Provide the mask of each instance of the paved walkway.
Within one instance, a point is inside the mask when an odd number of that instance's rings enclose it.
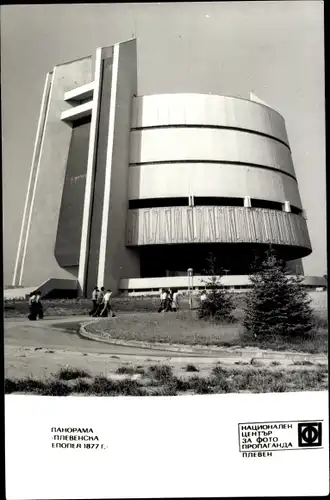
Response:
[[[31,322],[25,319],[9,319],[5,321],[4,335],[5,351],[5,376],[9,378],[18,378],[30,376],[41,378],[56,372],[65,366],[69,366],[86,370],[95,375],[113,376],[117,369],[124,365],[144,365],[168,362],[174,363],[178,370],[187,363],[201,363],[208,370],[207,364],[214,363],[215,359],[198,356],[144,348],[107,344],[85,339],[79,336],[77,332],[80,323],[90,319],[85,316],[81,317],[76,316],[63,318],[53,317],[48,317],[41,321]]]
[[[48,317],[43,320],[34,322],[24,319],[12,319],[5,320],[4,331],[4,338],[5,346],[20,347],[43,348],[76,352],[138,356],[139,355],[150,355],[158,357],[168,357],[170,353],[166,350],[155,350],[145,347],[135,347],[102,343],[86,339],[80,337],[76,331],[67,329],[63,325],[63,329],[60,328],[61,323],[66,324],[70,323],[77,324],[77,330],[80,323],[88,321],[89,318],[85,316],[71,316],[63,318],[53,317]],[[182,354],[174,352],[170,355],[182,357]],[[196,357],[201,356],[196,353]],[[193,355],[189,354],[190,358]]]
[[[42,377],[56,372],[65,365],[83,369],[95,374],[113,375],[120,366],[127,365],[141,365],[145,366],[157,363],[168,363],[180,374],[186,364],[191,363],[199,367],[199,374],[207,376],[214,364],[221,361],[221,365],[247,365],[240,368],[244,369],[249,366],[252,358],[259,358],[261,365],[271,365],[275,360],[281,368],[292,367],[293,361],[306,358],[314,363],[327,364],[327,357],[307,355],[295,353],[273,352],[267,351],[264,357],[259,349],[221,348],[212,351],[179,346],[176,352],[174,346],[165,347],[161,345],[157,348],[139,343],[134,344],[122,341],[113,341],[109,344],[90,339],[83,338],[77,334],[80,324],[90,320],[85,316],[73,316],[64,318],[48,317],[41,321],[31,322],[25,319],[9,319],[5,321],[4,335],[5,351],[5,377],[16,378],[29,376]],[[296,366],[297,370],[303,366]]]
[[[327,360],[327,356],[323,354],[313,354],[293,352],[264,350],[251,347],[213,347],[199,346],[169,345],[162,343],[154,343],[118,340],[106,340],[94,334],[88,332],[79,326],[92,320],[85,316],[70,316],[68,317],[48,317],[44,320],[32,322],[26,319],[9,319],[5,321],[5,332],[4,337],[6,346],[21,346],[63,350],[75,352],[126,355],[134,356],[145,355],[150,355],[158,357],[184,357],[231,358],[254,357],[266,359],[294,359],[307,358],[315,362]],[[125,313],[121,316],[132,315],[129,313]]]

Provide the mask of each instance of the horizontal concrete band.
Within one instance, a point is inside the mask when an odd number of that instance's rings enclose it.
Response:
[[[153,127],[171,125],[182,125],[219,126],[253,130],[275,138],[289,145],[284,119],[279,113],[271,108],[249,100],[234,97],[205,94],[161,94],[136,97],[133,100],[133,105],[131,127],[136,128]]]
[[[261,165],[282,171],[295,177],[291,154],[289,149],[281,143],[265,137],[231,129],[189,128],[164,128],[160,129],[147,129],[131,132],[130,156],[129,164],[142,164],[156,162],[187,161],[207,161],[230,162]]]
[[[306,255],[310,253],[311,248],[306,221],[303,217],[295,214],[266,209],[234,207],[171,207],[144,209],[129,210],[127,218],[127,237],[126,242],[127,246],[135,246],[165,244],[203,243],[252,243],[282,245],[287,245],[295,247],[302,247],[306,249]]]
[[[132,200],[131,198],[129,201],[129,209],[143,209],[169,207],[178,207],[183,206],[187,207],[210,206],[217,207],[222,206],[226,206],[252,208],[258,208],[282,211],[291,212],[300,215],[305,216],[304,211],[293,205],[291,203],[289,207],[284,203],[282,203],[266,200],[247,197],[246,198],[234,197],[214,197],[208,196],[204,197],[194,196],[182,196],[184,197],[167,198],[169,197],[151,198],[140,198]]]
[[[128,196],[129,200],[152,198],[172,198],[186,196],[243,197],[248,196],[256,199],[260,199],[282,203],[289,201],[293,207],[302,208],[297,181],[290,175],[272,168],[258,165],[232,163],[208,162],[191,162],[181,161],[183,162],[145,164],[132,166],[129,170],[129,179]]]
[[[121,279],[119,288],[122,290],[133,290],[137,291],[141,290],[156,290],[160,288],[183,288],[187,289],[189,287],[205,287],[205,280],[208,279],[204,276],[193,276],[193,283],[191,283],[191,279],[186,276],[173,276],[171,277],[137,278],[131,278]],[[247,287],[252,285],[248,275],[227,275],[221,277],[221,282],[223,286],[230,287]],[[325,287],[326,283],[325,279],[321,277],[309,276],[304,276],[303,281],[303,285],[311,287]]]
[[[153,130],[174,129],[184,128],[201,129],[218,129],[231,130],[248,133],[264,137],[278,142],[285,146],[290,150],[290,145],[278,138],[269,134],[254,130],[250,129],[246,129],[242,127],[235,127],[225,126],[209,125],[187,124],[177,124],[173,125],[161,125],[145,127],[140,127],[132,128],[131,131]]]
[[[184,164],[189,165],[198,164],[207,166],[208,165],[223,165],[244,166],[277,172],[292,178],[297,182],[297,180],[295,176],[286,172],[282,171],[277,168],[271,167],[264,165],[260,164],[256,164],[245,162],[232,161],[210,160],[172,160],[170,161],[155,161],[140,163],[130,163],[129,167],[159,166],[163,166]]]

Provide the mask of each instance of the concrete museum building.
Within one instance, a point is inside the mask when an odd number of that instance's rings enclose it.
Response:
[[[13,285],[38,287],[45,293],[55,290],[77,290],[80,295],[89,295],[95,285],[109,287],[115,292],[144,292],[166,287],[187,288],[187,268],[193,268],[194,286],[201,286],[201,276],[210,252],[215,253],[228,273],[223,279],[224,286],[243,287],[248,285],[249,266],[256,252],[264,251],[271,245],[302,274],[301,259],[310,254],[312,250],[294,168],[284,120],[278,112],[254,100],[207,94],[187,94],[137,95],[137,62],[136,39],[109,47],[97,49],[95,58],[89,57],[56,66],[46,77],[15,267]],[[317,278],[305,278],[306,284],[317,284]]]

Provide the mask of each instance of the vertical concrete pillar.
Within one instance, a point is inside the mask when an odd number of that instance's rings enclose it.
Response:
[[[91,56],[55,67],[47,82],[41,109],[31,175],[23,221],[15,275],[15,284],[24,285],[38,285],[51,278],[68,279],[76,279],[73,275],[58,264],[54,253],[64,184],[71,137],[71,126],[61,120],[61,113],[71,106],[64,99],[64,93],[77,87],[91,82],[91,69],[92,61]]]
[[[24,209],[17,253],[13,278],[13,285],[18,286],[21,284],[23,271],[23,263],[26,250],[28,231],[29,224],[31,223],[31,210],[33,203],[33,193],[34,193],[37,180],[38,168],[40,158],[42,138],[43,138],[50,95],[50,90],[52,79],[52,73],[48,73],[46,77],[37,128],[36,138],[34,148],[32,161],[27,192]]]
[[[101,232],[99,243],[99,250],[97,283],[111,289],[116,293],[121,277],[140,277],[140,264],[139,257],[134,250],[125,247],[126,227],[126,222],[128,207],[128,178],[130,143],[130,132],[133,95],[137,94],[137,65],[136,40],[131,40],[126,42],[114,45],[113,56],[108,127],[102,217]]]
[[[249,208],[251,208],[251,198],[249,196],[245,196],[244,199],[244,207]]]
[[[82,228],[79,263],[78,280],[79,295],[84,295],[94,287],[97,281],[97,269],[103,200],[105,169],[105,155],[101,152],[106,150],[105,138],[108,132],[108,116],[112,71],[112,61],[113,47],[97,48],[94,69],[93,105],[91,119],[87,167]]]
[[[291,212],[291,206],[289,201],[285,201],[283,205],[283,211],[289,213]]]

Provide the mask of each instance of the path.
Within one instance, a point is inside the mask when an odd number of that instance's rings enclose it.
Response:
[[[147,348],[133,347],[100,343],[93,340],[82,339],[75,331],[71,331],[65,328],[60,329],[60,324],[75,323],[82,323],[88,321],[88,317],[84,316],[71,316],[62,318],[56,317],[49,317],[41,321],[32,322],[24,319],[11,319],[5,320],[4,331],[4,336],[5,346],[21,346],[35,348],[44,347],[42,348],[61,350],[84,353],[91,353],[138,356],[139,355],[152,355],[158,357],[169,357],[169,351],[154,350]],[[177,356],[182,355],[174,352],[170,355]]]
[[[102,373],[106,375],[109,371],[113,371],[124,364],[143,364],[149,361],[153,363],[169,361],[174,358],[180,363],[184,359],[186,364],[189,360],[200,357],[190,355],[150,349],[106,344],[81,338],[74,330],[60,329],[60,324],[77,324],[86,321],[86,316],[73,316],[64,318],[48,317],[41,321],[31,322],[25,319],[6,319],[4,327],[5,361],[5,376],[11,378],[30,376],[40,377],[55,372],[65,365],[85,369],[97,374]]]
[[[249,366],[249,361],[257,354],[251,350],[244,352],[244,361],[241,353],[228,349],[224,349],[220,352],[206,353],[179,352],[136,346],[108,344],[82,338],[77,333],[79,324],[89,319],[84,316],[61,317],[48,317],[41,321],[31,322],[25,319],[11,319],[5,320],[4,336],[5,350],[5,377],[16,378],[29,376],[42,377],[55,372],[66,365],[72,367],[84,369],[94,374],[113,375],[118,367],[125,365],[148,365],[158,363],[170,363],[176,372],[181,372],[185,365],[191,363],[199,367],[199,375],[207,374],[215,363],[219,362],[232,365],[239,363]],[[283,357],[284,353],[277,353],[280,357],[280,365],[284,368],[291,366],[293,359]],[[277,358],[275,352],[273,356],[262,360],[262,364],[269,365]],[[68,328],[68,323],[72,323],[72,327]],[[324,358],[325,364],[328,360]]]

